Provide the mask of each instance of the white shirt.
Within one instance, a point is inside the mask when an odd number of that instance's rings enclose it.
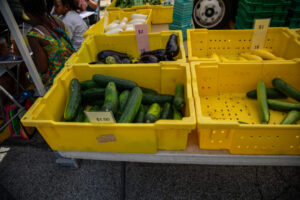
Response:
[[[77,51],[80,47],[84,39],[83,37],[83,33],[88,29],[88,26],[87,25],[79,15],[79,14],[74,11],[68,11],[62,20],[68,29],[70,38],[73,44],[74,49]]]

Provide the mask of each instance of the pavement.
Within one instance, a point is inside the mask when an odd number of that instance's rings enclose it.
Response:
[[[131,200],[148,200],[173,199],[188,200],[199,199],[203,200],[226,199],[300,199],[300,167],[276,167],[231,166],[186,165],[167,164],[126,163],[126,199]],[[80,160],[80,168],[76,169],[60,166],[55,163],[56,158],[53,152],[38,134],[29,142],[21,142],[13,140],[9,140],[0,145],[0,185],[6,189],[13,197],[14,199],[21,200],[49,199],[64,200],[86,199],[109,200],[119,199],[120,193],[120,176],[121,162],[115,162],[84,160]],[[0,199],[5,199],[3,191],[0,186]]]

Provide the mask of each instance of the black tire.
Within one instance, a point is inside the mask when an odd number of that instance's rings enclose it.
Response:
[[[231,17],[232,3],[230,3],[234,0],[194,0],[193,15],[193,20],[195,28],[196,28],[219,29],[225,27],[223,26],[227,25],[230,18]],[[202,17],[200,19],[200,16],[204,16]]]

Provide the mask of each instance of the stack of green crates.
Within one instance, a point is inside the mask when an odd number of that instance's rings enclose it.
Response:
[[[293,0],[289,11],[289,17],[288,15],[287,25],[291,28],[300,28],[300,0]]]
[[[238,29],[251,29],[253,28],[255,19],[260,19],[271,18],[271,21],[270,26],[273,27],[278,27],[285,26],[285,22],[288,15],[289,9],[291,4],[291,0],[240,0],[239,3],[238,9],[238,13],[236,17],[235,27]]]
[[[172,30],[182,30],[183,38],[185,41],[187,37],[187,35],[186,30],[192,28],[193,28],[192,21],[193,1],[191,0],[175,0],[174,4],[173,13],[173,21],[170,25],[169,23],[169,29]]]

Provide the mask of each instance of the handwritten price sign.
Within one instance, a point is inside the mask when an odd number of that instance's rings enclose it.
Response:
[[[268,28],[270,23],[270,19],[259,19],[255,20],[254,30],[252,38],[252,41],[251,50],[258,49],[260,49],[264,47],[265,41],[266,36]]]
[[[110,112],[91,112],[85,111],[85,114],[88,118],[90,122],[105,123],[115,123],[115,121],[113,113],[109,111]]]
[[[141,24],[139,25],[135,25],[136,36],[137,44],[138,49],[139,53],[140,54],[146,51],[148,51],[150,50],[149,46],[148,29],[147,24]]]

